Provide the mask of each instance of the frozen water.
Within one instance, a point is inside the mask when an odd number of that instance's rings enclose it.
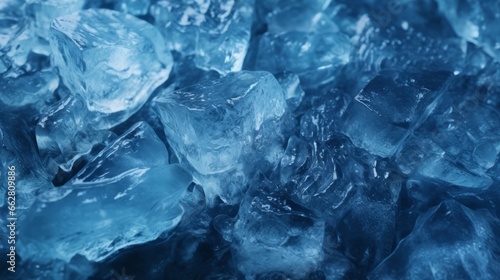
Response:
[[[304,87],[313,87],[326,82],[330,81],[335,78],[335,74],[339,69],[350,61],[350,53],[352,47],[348,39],[344,34],[331,32],[317,33],[309,33],[293,31],[278,34],[266,33],[260,39],[258,48],[255,68],[265,70],[273,73],[277,73],[285,70],[294,72],[299,76]]]
[[[281,152],[280,141],[280,124],[287,108],[282,88],[273,76],[266,72],[255,72],[243,71],[236,73],[232,73],[220,79],[203,82],[174,92],[165,92],[155,99],[155,107],[165,127],[165,132],[170,145],[183,163],[189,165],[197,182],[203,186],[210,201],[219,196],[225,201],[235,201],[247,182],[247,176],[253,170],[259,169],[259,162],[276,163]]]
[[[276,0],[278,1],[257,1],[257,7],[259,15],[267,25],[269,32],[274,33],[280,33],[288,31],[313,32],[320,30],[327,30],[333,32],[339,30],[331,18],[324,14],[323,12],[331,2],[331,0],[326,0],[304,1],[302,0],[290,2],[291,1]],[[289,18],[294,18],[293,22],[290,22]]]
[[[299,78],[296,74],[289,72],[283,72],[275,75],[276,78],[283,88],[288,107],[292,110],[298,108],[305,94],[300,84]]]
[[[136,124],[92,159],[75,178],[62,187],[49,190],[41,194],[36,203],[22,220],[25,225],[33,224],[36,220],[40,227],[25,227],[19,239],[23,241],[19,249],[24,258],[38,261],[43,263],[53,259],[69,260],[77,254],[82,255],[92,261],[100,261],[125,247],[150,241],[156,239],[160,234],[176,225],[182,216],[183,210],[178,203],[183,192],[191,182],[191,175],[178,165],[168,165],[168,153],[164,145],[149,126],[144,122]],[[49,257],[44,252],[52,252]]]
[[[7,207],[5,207],[6,195],[8,184],[7,175],[9,166],[14,166],[16,174],[16,208],[19,210],[29,208],[35,199],[37,190],[44,188],[50,185],[49,177],[46,172],[43,164],[37,152],[35,143],[33,141],[29,132],[29,127],[25,120],[21,119],[15,114],[6,110],[2,112],[0,119],[0,159],[2,166],[0,196],[1,194],[0,203],[1,211],[7,211]]]
[[[53,62],[58,68],[63,82],[73,93],[81,96],[89,110],[118,116],[114,124],[118,124],[134,113],[146,102],[153,91],[167,79],[172,67],[172,56],[166,48],[166,42],[156,28],[148,23],[129,15],[109,10],[99,9],[90,9],[57,18],[52,22],[50,42],[53,53]]]
[[[254,0],[196,0],[167,1],[161,0],[152,7],[152,14],[155,19],[155,23],[162,32],[170,48],[186,55],[195,55],[195,63],[199,68],[207,70],[215,70],[223,74],[233,71],[241,70],[247,51],[250,39]]]
[[[239,268],[246,275],[252,275],[274,271],[293,274],[297,277],[303,277],[317,266],[322,259],[322,243],[324,235],[324,222],[314,216],[311,212],[289,199],[285,193],[264,178],[254,185],[245,198],[241,205],[234,228],[233,243],[236,261]]]
[[[16,77],[18,78],[0,78],[0,101],[10,106],[22,106],[37,103],[41,100],[45,100],[50,99],[59,85],[59,79],[56,73],[50,70],[48,70]]]
[[[393,254],[377,267],[370,276],[370,279],[495,279],[500,272],[500,264],[496,256],[500,245],[497,238],[499,229],[498,219],[494,219],[486,210],[471,210],[453,201],[446,201],[431,209],[419,218],[411,234],[400,242]]]
[[[95,146],[105,144],[114,137],[113,133],[109,131],[99,129],[100,124],[103,120],[101,116],[93,114],[87,110],[83,102],[77,97],[70,97],[62,100],[50,107],[42,117],[36,127],[35,131],[37,144],[45,166],[51,175],[55,175],[59,168],[66,172],[70,171],[77,160],[88,160],[91,155],[91,151]]]
[[[496,95],[493,91],[479,84],[474,88],[477,81],[466,76],[459,76],[445,93],[441,102],[429,117],[416,132],[415,137],[411,137],[403,146],[397,157],[402,172],[409,174],[415,172],[427,177],[455,185],[470,188],[487,188],[494,182],[485,173],[497,163],[497,158],[500,152],[500,116],[497,110],[489,104],[490,95]],[[455,94],[460,88],[467,92],[459,97]]]
[[[114,5],[117,10],[135,15],[147,15],[150,4],[150,0],[115,0]]]
[[[425,72],[414,74],[408,73],[384,72],[376,77],[356,96],[354,101],[350,104],[343,117],[343,125],[341,129],[351,140],[357,146],[363,148],[372,153],[384,157],[391,156],[416,125],[422,122],[432,109],[443,92],[448,86],[451,73],[447,72]]]
[[[26,7],[26,14],[30,17],[33,22],[34,28],[37,35],[47,40],[49,39],[49,31],[51,22],[58,17],[66,15],[81,10],[84,6],[86,1],[84,0],[28,0]]]
[[[500,3],[494,0],[486,1],[462,0],[461,1],[455,0],[451,1],[443,0],[438,0],[437,2],[440,10],[448,20],[455,31],[459,36],[483,48],[485,52],[500,62],[500,46],[497,39],[500,35]]]

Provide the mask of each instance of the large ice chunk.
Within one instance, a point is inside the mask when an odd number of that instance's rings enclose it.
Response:
[[[357,95],[344,114],[341,129],[351,140],[357,146],[363,148],[372,153],[384,157],[391,156],[400,144],[409,134],[428,114],[449,84],[451,72],[430,72],[412,73],[384,72],[376,77]]]
[[[495,0],[485,1],[463,0],[438,0],[437,2],[440,10],[446,17],[457,34],[461,37],[483,48],[485,52],[492,56],[498,61],[500,61],[500,46],[498,43],[498,38],[500,35],[500,13],[498,12],[500,8],[500,3]]]
[[[194,177],[204,188],[207,196],[211,199],[218,195],[226,201],[233,201],[245,185],[247,181],[246,176],[260,167],[257,162],[265,161],[276,164],[281,147],[278,140],[281,136],[280,122],[287,109],[282,87],[270,73],[242,71],[237,73],[232,73],[220,79],[208,81],[170,93],[166,92],[158,96],[154,101],[156,109],[164,125],[167,138],[181,162],[187,164],[195,173]]]
[[[184,55],[195,55],[195,63],[199,68],[207,70],[215,70],[223,74],[233,71],[241,70],[247,51],[250,38],[254,0],[207,0],[195,1],[191,0],[167,1],[162,0],[153,6],[152,13],[155,19],[155,23],[168,41],[170,49],[175,50]]]
[[[178,203],[180,197],[192,180],[190,174],[178,165],[168,165],[168,153],[164,145],[149,125],[140,121],[102,151],[72,180],[62,187],[43,192],[25,217],[22,224],[27,225],[19,238],[22,242],[19,251],[23,258],[45,262],[48,256],[52,259],[60,259],[68,261],[78,253],[93,261],[100,261],[122,248],[156,239],[160,234],[176,225],[184,212]]]
[[[324,222],[305,208],[293,202],[280,188],[264,178],[255,183],[240,206],[233,234],[233,245],[235,253],[235,259],[240,270],[247,276],[276,271],[284,273],[289,273],[300,278],[305,276],[309,272],[315,269],[323,257],[322,250],[322,245],[324,234]]]
[[[73,93],[82,96],[89,110],[110,114],[117,113],[116,124],[122,121],[138,110],[147,100],[153,91],[167,79],[171,70],[173,62],[172,57],[166,46],[167,44],[157,29],[148,23],[129,15],[109,10],[99,9],[89,9],[58,18],[52,22],[50,42],[53,53],[53,64],[58,67],[63,82]]]
[[[485,210],[473,211],[453,201],[445,201],[418,218],[417,222],[411,234],[400,242],[394,252],[372,272],[369,279],[494,279],[500,274],[500,263],[498,259],[498,249],[500,245],[497,239],[499,227],[498,221]]]

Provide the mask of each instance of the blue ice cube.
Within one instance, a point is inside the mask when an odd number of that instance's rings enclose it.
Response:
[[[448,86],[451,73],[447,72],[423,72],[415,74],[411,73],[385,72],[376,77],[357,95],[344,114],[342,122],[342,132],[349,137],[354,144],[376,155],[383,157],[391,156],[415,127],[422,122],[432,109],[443,92]]]
[[[270,272],[279,272],[292,274],[299,278],[303,277],[316,268],[323,258],[322,245],[324,234],[324,221],[318,218],[307,209],[295,203],[277,186],[264,178],[256,182],[247,194],[240,207],[234,228],[233,237],[233,246],[235,259],[239,270],[248,276]]]
[[[246,183],[248,174],[262,167],[261,162],[276,163],[281,153],[281,121],[287,109],[282,87],[270,73],[243,71],[229,74],[222,78],[204,82],[173,92],[163,92],[154,100],[156,109],[164,125],[167,140],[182,163],[187,164],[191,169],[197,182],[204,187],[205,192],[210,202],[218,195],[226,202],[235,203]]]
[[[274,73],[285,71],[290,71],[296,73],[300,78],[302,85],[306,88],[315,87],[319,84],[327,83],[335,78],[335,74],[339,69],[350,61],[350,55],[352,47],[346,35],[340,33],[330,32],[323,32],[323,33],[291,31],[277,34],[267,33],[261,37],[258,45],[255,69],[264,70]]]
[[[184,55],[195,55],[195,62],[199,68],[207,70],[215,70],[223,74],[233,71],[241,71],[250,40],[254,0],[207,0],[195,1],[191,0],[167,1],[162,0],[153,6],[152,13],[155,19],[155,23],[168,41],[170,49],[175,50]]]
[[[182,194],[192,180],[191,175],[178,165],[168,165],[168,153],[165,146],[151,128],[144,121],[136,124],[102,151],[72,180],[62,187],[48,190],[40,194],[37,201],[23,219],[24,229],[20,235],[19,253],[23,258],[45,263],[53,258],[68,261],[78,253],[91,261],[100,261],[125,247],[154,240],[162,233],[174,227],[181,219],[183,211],[178,202]]]
[[[485,52],[500,62],[500,46],[498,43],[498,38],[500,35],[500,12],[500,4],[497,0],[485,1],[463,0],[438,0],[437,2],[440,10],[448,20],[455,31],[459,36],[483,48]]]
[[[50,42],[53,53],[53,64],[58,67],[63,82],[73,93],[81,96],[89,110],[109,114],[115,114],[116,118],[113,124],[115,125],[126,119],[135,112],[146,102],[153,91],[167,79],[172,67],[172,56],[166,47],[166,43],[157,29],[148,23],[129,15],[109,10],[99,9],[90,9],[57,18],[52,22]]]
[[[370,279],[495,279],[500,273],[500,263],[497,257],[497,251],[500,245],[498,238],[494,238],[498,231],[498,219],[493,218],[486,210],[472,210],[452,201],[444,201],[438,206],[431,209],[426,213],[420,216],[411,234],[400,242],[394,252],[371,273]]]

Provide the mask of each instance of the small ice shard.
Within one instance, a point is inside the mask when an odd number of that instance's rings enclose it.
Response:
[[[287,109],[282,87],[270,73],[243,71],[229,74],[222,78],[204,82],[173,92],[164,92],[154,100],[156,109],[164,125],[167,139],[182,163],[189,165],[197,182],[202,185],[209,200],[213,202],[215,197],[219,196],[226,202],[235,203],[248,180],[246,176],[260,168],[263,162],[276,163],[281,152],[281,120]]]
[[[154,90],[168,78],[173,62],[171,54],[166,47],[167,43],[156,28],[148,23],[132,16],[114,11],[101,9],[90,9],[57,18],[52,22],[50,42],[53,54],[53,64],[58,67],[63,83],[74,93],[81,96],[89,110],[107,114],[114,114],[114,125],[120,123],[138,110],[148,99]]]
[[[247,276],[272,272],[289,273],[300,279],[316,268],[323,258],[322,245],[324,234],[324,222],[307,209],[295,203],[281,190],[267,179],[263,178],[256,182],[247,194],[240,207],[233,231],[233,247],[235,260],[240,271]]]
[[[178,203],[181,196],[192,180],[190,174],[178,165],[168,165],[168,153],[165,146],[154,132],[151,127],[143,122],[139,122],[103,150],[80,171],[75,178],[62,187],[48,190],[40,194],[37,201],[20,222],[24,225],[38,225],[26,226],[20,234],[19,254],[25,259],[44,263],[53,259],[69,260],[77,254],[81,255],[92,261],[101,261],[121,249],[136,244],[141,244],[156,239],[159,235],[175,226],[180,220],[183,214],[183,210]]]
[[[151,10],[157,27],[161,30],[171,50],[175,50],[185,56],[190,55],[195,55],[195,62],[198,67],[205,70],[214,70],[224,74],[229,72],[241,70],[248,48],[252,23],[254,0],[207,0],[195,1],[191,0],[171,1],[162,0],[155,4]]]
[[[47,40],[49,39],[49,31],[51,22],[56,18],[65,15],[81,10],[84,7],[86,0],[28,0],[25,10],[27,15],[33,22],[35,33],[39,36]]]
[[[410,73],[384,72],[373,79],[355,98],[346,111],[343,116],[341,131],[350,138],[355,145],[381,157],[387,157],[392,155],[411,131],[423,121],[449,84],[451,73],[447,72],[432,72]]]
[[[300,82],[299,78],[296,74],[289,72],[283,72],[275,75],[276,78],[283,88],[288,107],[292,110],[298,108],[305,94],[301,86],[300,87]]]
[[[495,60],[500,61],[500,45],[497,38],[500,36],[500,12],[499,14],[500,5],[498,1],[494,0],[486,1],[464,0],[437,0],[438,5],[440,10],[448,20],[456,33],[461,37],[483,48],[485,52],[492,56]]]
[[[419,217],[411,234],[400,242],[394,252],[371,273],[369,279],[495,279],[500,273],[500,263],[497,258],[499,245],[497,237],[499,228],[498,219],[492,217],[488,210],[472,210],[461,205],[454,201],[445,201]]]

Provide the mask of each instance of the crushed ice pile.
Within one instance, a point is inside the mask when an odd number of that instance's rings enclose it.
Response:
[[[492,0],[63,0],[1,0],[0,5],[0,223],[1,279],[204,279],[211,280],[262,279],[500,279],[500,1]],[[15,166],[16,272],[7,271],[5,259],[11,248],[7,242],[9,209],[7,174],[10,166]]]

